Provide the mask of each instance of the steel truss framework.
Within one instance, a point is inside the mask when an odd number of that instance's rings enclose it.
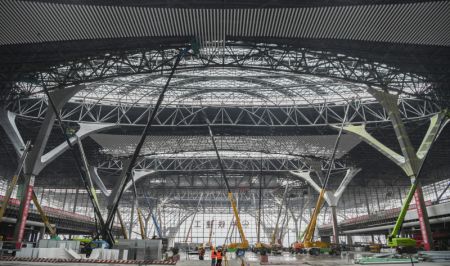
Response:
[[[202,107],[188,106],[164,107],[159,113],[155,120],[155,126],[201,126],[206,125],[201,113],[205,111],[213,126],[268,126],[272,127],[283,126],[291,126],[295,127],[304,126],[320,126],[343,123],[345,105],[339,105],[324,103],[313,107],[293,106],[257,106],[247,107],[243,106],[229,107]],[[154,105],[144,107],[134,107],[132,112],[130,106],[106,106],[72,102],[67,104],[61,113],[63,121],[79,122],[112,123],[124,126],[137,125],[142,126],[148,118]],[[376,103],[350,102],[349,116],[347,122],[354,124],[389,122],[387,112]],[[439,111],[438,105],[419,99],[400,99],[399,108],[404,119],[419,119],[431,116]],[[9,108],[23,118],[43,119],[48,106],[45,98],[39,99],[23,99],[16,102]]]
[[[183,60],[179,67],[179,71],[187,71],[205,68],[233,68],[318,76],[362,85],[361,90],[374,86],[402,94],[400,108],[404,119],[410,119],[427,117],[437,112],[438,107],[425,101],[407,97],[427,94],[428,83],[418,75],[404,73],[395,68],[361,59],[320,51],[263,45],[245,46],[241,44],[229,43],[222,49],[216,49],[196,56],[192,55]],[[214,125],[302,126],[335,124],[343,121],[345,105],[350,105],[352,109],[349,123],[388,122],[388,116],[382,108],[376,104],[372,97],[357,97],[352,100],[341,96],[338,91],[327,91],[336,95],[331,102],[313,103],[308,98],[301,104],[289,106],[267,104],[260,106],[242,106],[238,103],[234,106],[220,107],[202,107],[202,103],[180,106],[176,104],[167,104],[158,116],[157,126],[188,126],[204,124],[204,120],[198,117],[204,108]],[[165,73],[165,68],[170,69],[178,50],[166,50],[125,54],[109,54],[105,56],[83,60],[52,68],[48,72],[34,74],[16,84],[19,92],[35,94],[27,99],[22,99],[11,104],[9,109],[23,116],[41,119],[47,110],[47,102],[39,92],[42,87],[57,89],[84,83],[88,85],[105,80],[124,82],[126,77],[142,74]],[[146,122],[155,102],[142,103],[137,100],[120,102],[115,105],[102,105],[102,95],[94,102],[81,98],[76,99],[67,105],[61,112],[63,119],[67,121],[100,123],[105,122],[127,125],[141,125]],[[305,158],[277,157],[271,158],[223,158],[226,171],[251,172],[282,172],[296,170],[312,170],[305,162]],[[138,162],[134,170],[146,170],[169,172],[204,172],[219,171],[218,159],[197,157],[185,158],[161,158],[143,157]],[[97,165],[99,169],[119,174],[123,166],[123,159],[113,159]],[[341,169],[346,167],[344,162],[337,162],[330,168]],[[321,169],[328,169],[327,163],[323,161]],[[194,98],[205,92],[190,94]],[[287,93],[297,93],[296,98],[301,94],[292,90]],[[192,90],[201,90],[199,86]],[[319,94],[319,89],[313,93]]]
[[[289,72],[299,74],[308,74],[317,76],[337,78],[343,80],[373,86],[378,86],[397,91],[414,94],[423,93],[428,84],[423,78],[417,75],[405,73],[396,68],[380,63],[370,62],[360,58],[356,58],[324,51],[316,51],[304,48],[293,48],[285,46],[258,44],[247,44],[228,41],[224,48],[220,47],[198,55],[185,56],[177,70],[196,69],[210,67],[237,67],[241,68]],[[160,71],[169,70],[178,52],[177,48],[165,50],[140,51],[124,54],[109,54],[71,62],[50,68],[48,72],[33,73],[23,82],[17,84],[22,91],[33,92],[37,87],[45,85],[50,88],[60,88],[83,83],[90,83],[111,78],[129,76]]]
[[[275,157],[259,157],[249,158],[241,157],[237,158],[223,157],[222,159],[224,166],[227,171],[249,172],[257,172],[261,171],[270,172],[279,172],[307,170],[311,170],[311,166],[307,164],[306,160],[302,157],[296,158],[292,156],[279,156]],[[135,171],[144,170],[151,170],[161,172],[201,172],[210,171],[214,172],[220,170],[218,163],[217,158],[213,157],[205,157],[203,158],[194,156],[186,158],[163,158],[159,157],[155,158],[147,157],[140,158],[137,162],[134,168]],[[112,159],[107,161],[101,162],[97,166],[99,170],[107,170],[118,173],[122,170],[124,161],[120,159]],[[345,161],[336,161],[331,169],[344,169],[347,167]],[[322,169],[328,169],[330,163],[326,160],[321,160],[321,165]]]
[[[220,47],[195,55],[187,55],[176,69],[181,78],[172,90],[191,84],[188,91],[166,105],[161,111],[155,125],[186,125],[205,124],[197,117],[205,107],[211,122],[218,125],[236,125],[241,124],[274,126],[301,125],[316,125],[342,122],[345,105],[351,103],[349,122],[357,123],[375,121],[388,121],[388,117],[383,110],[366,91],[367,86],[375,86],[408,96],[425,96],[429,85],[421,76],[403,72],[396,68],[358,58],[327,52],[273,45],[235,43],[230,41],[224,47]],[[82,83],[87,85],[87,90],[75,97],[73,101],[62,110],[62,119],[73,121],[106,122],[130,125],[140,125],[145,123],[156,99],[153,95],[159,91],[158,82],[149,87],[144,87],[129,77],[141,75],[140,81],[157,80],[171,68],[178,49],[165,49],[167,50],[136,51],[132,53],[110,54],[72,62],[50,68],[48,72],[34,73],[16,84],[17,93],[34,96],[11,103],[10,109],[24,116],[41,118],[47,107],[46,101],[39,92],[44,85],[52,90]],[[284,77],[293,80],[297,79],[297,84],[306,83],[316,85],[297,88],[276,86],[276,81],[258,85],[245,93],[239,88],[218,88],[225,91],[232,90],[236,104],[227,107],[213,107],[200,100],[196,104],[195,99],[214,90],[202,88],[202,78],[188,73],[206,69],[238,69],[242,71],[258,71],[285,75]],[[427,101],[401,98],[400,106],[404,118],[419,118],[436,112],[438,107]],[[292,99],[288,104],[266,102],[262,105],[246,106],[242,104],[248,97],[265,98],[258,86],[266,87],[281,94],[287,99]],[[334,87],[329,84],[315,84],[311,81],[305,82],[299,75],[311,75],[318,78],[327,79],[327,83],[340,82],[342,86]],[[241,83],[255,85],[255,77],[227,77]],[[107,99],[111,93],[117,95],[118,101],[111,103]],[[193,98],[191,104],[180,104],[180,100],[188,97]],[[341,87],[351,88],[350,93]],[[129,81],[133,87],[125,86]]]

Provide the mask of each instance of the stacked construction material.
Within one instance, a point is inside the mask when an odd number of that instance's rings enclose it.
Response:
[[[119,258],[119,250],[115,249],[93,249],[89,259],[94,260],[118,260]]]
[[[364,256],[358,259],[355,259],[355,263],[364,265],[371,264],[405,264],[418,263],[418,259],[416,258],[410,257],[406,257],[396,254],[376,254],[378,255],[368,256]]]
[[[41,248],[63,248],[70,249],[78,253],[80,252],[80,241],[76,240],[59,240],[41,239],[43,240],[39,240],[38,247]]]
[[[124,240],[126,239],[120,239],[114,246],[117,250],[118,248],[120,257],[124,257],[126,251],[128,259],[133,260],[162,260],[162,240],[158,239],[148,239],[144,240],[136,239]]]
[[[39,258],[48,259],[46,258],[53,259],[79,259],[82,257],[72,250],[64,248],[34,248],[26,247],[16,252],[16,257],[19,258]]]
[[[419,258],[420,258],[426,261],[439,262],[446,261],[450,261],[450,251],[422,251],[420,252],[419,253]]]

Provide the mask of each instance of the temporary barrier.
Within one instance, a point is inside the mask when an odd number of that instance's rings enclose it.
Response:
[[[12,261],[31,262],[35,262],[58,263],[90,263],[113,264],[127,264],[150,265],[176,265],[176,261],[167,261],[145,260],[101,260],[79,259],[59,259],[37,258],[28,258],[6,257],[0,257],[0,261]]]

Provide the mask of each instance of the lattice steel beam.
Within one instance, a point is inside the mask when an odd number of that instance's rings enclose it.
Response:
[[[331,103],[321,103],[313,107],[296,105],[288,106],[256,106],[200,107],[183,105],[175,106],[165,106],[158,114],[155,120],[155,126],[175,126],[179,127],[196,126],[205,126],[204,121],[201,117],[202,110],[206,113],[213,126],[259,126],[282,127],[317,126],[333,125],[342,123],[346,104],[338,105]],[[95,105],[84,102],[71,102],[66,105],[61,112],[61,116],[64,121],[77,122],[112,123],[123,126],[144,126],[154,105],[144,107],[140,106],[116,105]],[[377,103],[371,102],[354,101],[347,103],[350,105],[348,122],[354,124],[386,123],[390,122],[387,112]],[[420,99],[412,99],[400,98],[399,107],[403,120],[414,120],[430,117],[441,110],[437,105]],[[19,100],[10,105],[10,109],[20,117],[36,119],[43,119],[48,108],[46,99],[27,98]]]
[[[297,170],[311,170],[310,166],[305,163],[305,158],[295,158],[283,156],[264,158],[234,158],[224,157],[223,160],[224,166],[227,171],[249,171],[254,172],[262,170],[268,172],[288,171]],[[196,157],[180,158],[164,158],[158,157],[154,158],[148,157],[140,159],[136,164],[134,170],[149,170],[175,172],[191,172],[218,171],[219,169],[217,159],[205,157],[205,158]],[[123,160],[117,159],[112,159],[108,161],[100,162],[97,167],[101,170],[105,170],[120,171],[123,166]],[[336,161],[332,169],[343,169],[347,167],[344,161]],[[322,162],[322,169],[327,169],[329,163],[325,162]]]

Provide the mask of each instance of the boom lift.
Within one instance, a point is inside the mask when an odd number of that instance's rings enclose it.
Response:
[[[325,201],[325,196],[327,184],[331,173],[332,167],[334,164],[336,153],[342,134],[345,122],[347,119],[349,108],[349,104],[346,110],[345,115],[335,142],[328,169],[317,201],[310,221],[305,231],[304,237],[302,242],[298,242],[294,243],[292,247],[296,253],[306,253],[308,252],[312,255],[318,255],[325,252],[333,253],[338,250],[330,249],[331,245],[328,243],[320,241],[313,241],[314,234],[316,227],[318,216],[323,205]]]
[[[33,202],[37,209],[40,215],[42,220],[46,227],[52,239],[57,238],[57,236],[55,228],[50,224],[49,220],[41,206],[34,191],[32,193],[32,198]]]
[[[276,240],[277,240],[279,225],[280,220],[283,208],[284,203],[285,205],[288,189],[288,185],[286,184],[285,190],[283,194],[283,198],[282,199],[277,217],[277,219],[271,241],[270,246],[270,251],[274,254],[281,254],[282,246],[279,244],[278,244]]]
[[[207,124],[208,131],[215,151],[218,161],[221,172],[221,174],[228,192],[228,198],[231,204],[236,222],[237,227],[240,235],[241,241],[240,243],[231,243],[227,245],[228,249],[233,250],[240,251],[240,250],[244,251],[244,250],[248,249],[249,245],[248,241],[245,236],[241,222],[236,204],[236,201],[231,191],[225,171],[215,140],[213,132],[211,128],[209,120],[204,112],[203,113],[204,117]]]
[[[262,208],[262,190],[263,178],[262,171],[263,167],[262,160],[262,154],[261,157],[260,171],[259,182],[259,195],[258,210],[257,231],[257,242],[253,248],[252,250],[253,252],[262,254],[266,252],[270,252],[271,248],[270,244],[266,244],[261,242],[261,224],[262,216],[261,212]]]
[[[414,181],[409,191],[406,199],[401,209],[400,213],[398,217],[395,225],[391,233],[388,238],[387,243],[389,247],[397,248],[399,252],[415,251],[416,245],[417,244],[415,239],[398,237],[401,228],[405,217],[417,187],[417,181]]]
[[[407,252],[416,252],[417,242],[415,239],[399,237],[399,233],[401,229],[405,217],[408,210],[413,197],[416,191],[418,184],[418,180],[420,175],[422,171],[423,166],[428,157],[431,147],[429,147],[424,159],[421,164],[415,179],[413,181],[404,203],[402,207],[393,229],[387,240],[387,245],[392,248],[396,248],[400,253]],[[439,126],[438,133],[442,129],[445,119],[442,119],[441,123]],[[435,143],[435,141],[439,134],[436,134],[431,142],[431,146]],[[447,111],[446,117],[448,118],[450,115]],[[419,204],[417,201],[416,203],[418,206]]]

